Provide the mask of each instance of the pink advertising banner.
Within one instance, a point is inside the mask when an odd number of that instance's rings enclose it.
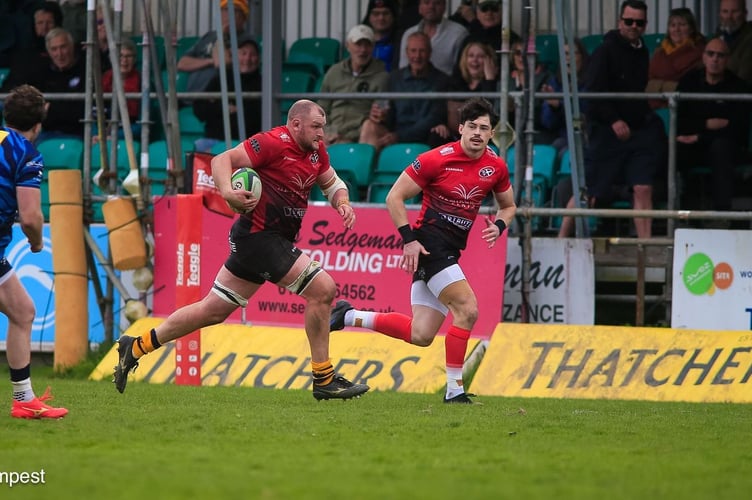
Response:
[[[346,230],[337,212],[327,205],[318,203],[310,205],[296,245],[330,273],[337,283],[337,299],[346,299],[358,308],[379,311],[394,311],[410,314],[410,296],[411,276],[397,267],[402,253],[401,241],[385,208],[374,206],[355,206],[357,220],[353,230]],[[506,234],[490,250],[479,235],[485,224],[480,215],[471,232],[467,249],[463,252],[460,263],[478,298],[480,313],[472,336],[488,339],[501,319],[506,251]],[[155,203],[155,279],[154,316],[167,316],[175,308],[175,249],[177,204],[167,197]],[[304,323],[304,300],[285,289],[269,284],[250,299],[246,313],[248,321],[255,324],[302,327]],[[204,208],[202,212],[201,295],[210,289],[217,271],[224,262],[228,253],[227,236],[233,219]],[[241,315],[239,311],[230,316],[232,321],[240,321]],[[418,211],[410,211],[413,221]],[[449,324],[448,320],[441,331],[445,332]]]

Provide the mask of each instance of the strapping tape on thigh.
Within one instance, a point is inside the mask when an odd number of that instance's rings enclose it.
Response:
[[[246,307],[248,303],[248,300],[244,298],[236,292],[226,287],[217,281],[215,281],[212,287],[212,292],[228,303],[236,305],[240,307]]]
[[[306,267],[293,282],[286,286],[288,290],[298,295],[304,291],[315,275],[321,271],[320,263],[316,261],[310,261]]]

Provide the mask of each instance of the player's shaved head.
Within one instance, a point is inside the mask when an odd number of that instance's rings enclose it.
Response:
[[[292,120],[298,118],[308,118],[311,114],[316,113],[320,114],[322,116],[326,116],[323,108],[313,101],[305,99],[302,99],[295,102],[288,111],[288,123]]]

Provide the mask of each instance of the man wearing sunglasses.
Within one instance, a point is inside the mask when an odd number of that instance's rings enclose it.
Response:
[[[653,208],[653,186],[659,174],[665,177],[666,164],[665,155],[667,142],[662,122],[651,110],[647,100],[618,98],[589,100],[587,110],[589,147],[592,157],[586,168],[586,179],[591,206],[610,207],[614,185],[626,185],[632,190],[632,205],[635,210],[648,210]],[[623,93],[644,92],[648,79],[649,53],[642,40],[647,23],[647,4],[641,0],[624,0],[621,5],[618,29],[606,33],[602,44],[595,50],[585,78],[585,87],[592,92]],[[651,234],[651,219],[635,218],[637,238],[649,238]]]
[[[677,159],[677,165],[683,173],[692,167],[701,166],[710,168],[709,178],[703,183],[696,177],[686,179],[681,208],[725,210],[731,210],[733,198],[738,185],[742,190],[744,184],[735,171],[737,165],[744,161],[750,126],[750,102],[723,99],[724,94],[742,94],[752,92],[750,86],[728,69],[729,47],[721,37],[712,39],[707,43],[702,58],[703,66],[686,74],[679,82],[676,90],[681,94],[695,93],[710,94],[722,94],[711,100],[699,100],[679,99],[678,112]],[[727,227],[728,221],[721,221],[711,226],[718,227]]]

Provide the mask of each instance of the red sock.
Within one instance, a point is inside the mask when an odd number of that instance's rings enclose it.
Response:
[[[374,330],[394,338],[402,340],[411,344],[411,328],[412,318],[406,315],[399,313],[377,313],[374,319]]]
[[[447,367],[459,368],[463,367],[468,342],[470,335],[470,330],[461,328],[455,325],[451,325],[445,338],[446,363]]]

